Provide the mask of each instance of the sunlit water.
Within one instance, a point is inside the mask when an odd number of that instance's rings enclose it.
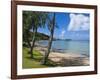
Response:
[[[51,50],[60,52],[65,53],[71,53],[76,54],[80,54],[84,55],[89,56],[89,41],[78,41],[80,40],[76,41],[72,40],[71,41],[57,40],[55,41],[53,41]],[[48,41],[47,40],[46,40],[39,41],[39,44],[45,46],[49,45],[48,44]]]

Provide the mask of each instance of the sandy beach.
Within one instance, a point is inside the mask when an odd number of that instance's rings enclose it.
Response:
[[[62,53],[58,51],[59,52],[55,51],[57,52],[53,51],[50,51],[52,52],[49,54],[49,59],[59,65],[64,66],[88,66],[89,64],[89,57],[85,55],[75,54],[77,53],[73,54],[75,53]],[[39,46],[39,45],[34,48],[39,51],[40,51],[42,55],[45,55],[45,53],[47,49],[47,47],[43,46]]]

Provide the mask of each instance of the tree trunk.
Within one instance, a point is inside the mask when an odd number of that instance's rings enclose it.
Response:
[[[52,44],[53,37],[55,24],[55,14],[54,12],[53,18],[53,22],[51,28],[51,29],[50,33],[51,31],[49,40],[48,45],[48,49],[46,53],[45,52],[45,56],[44,59],[43,64],[46,64],[50,53],[50,51]]]
[[[34,58],[33,55],[33,51],[35,44],[37,31],[37,27],[36,29],[34,29],[33,37],[34,37],[32,41],[32,46],[31,44],[30,50],[31,58],[33,59]]]
[[[24,39],[26,44],[27,42],[27,45],[30,49],[31,45],[29,40],[28,33],[29,33],[27,29],[23,35],[23,41]]]
[[[26,39],[29,49],[31,46],[30,41],[29,40],[27,32],[26,35]]]
[[[47,62],[47,61],[50,51],[52,43],[53,36],[50,36],[50,38],[48,44],[48,49],[46,53],[45,54],[44,60],[43,63],[44,64],[48,63]]]

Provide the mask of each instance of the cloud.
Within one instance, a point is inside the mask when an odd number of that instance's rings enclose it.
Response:
[[[63,39],[64,37],[64,35],[66,31],[64,30],[63,29],[59,37]]]
[[[90,22],[89,17],[90,16],[86,16],[82,14],[70,14],[70,21],[68,27],[68,31],[78,31],[83,30],[84,31],[89,30],[90,23],[88,22]]]

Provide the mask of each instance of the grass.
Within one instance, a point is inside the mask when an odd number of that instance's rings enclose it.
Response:
[[[41,68],[52,67],[56,66],[56,64],[49,60],[48,60],[46,65],[42,65],[41,62],[41,61],[43,58],[43,56],[39,51],[35,50],[33,51],[34,59],[32,59],[30,58],[30,54],[28,53],[29,51],[29,49],[24,47],[23,50],[23,61],[22,66],[24,69],[28,68],[26,69],[31,68]]]

